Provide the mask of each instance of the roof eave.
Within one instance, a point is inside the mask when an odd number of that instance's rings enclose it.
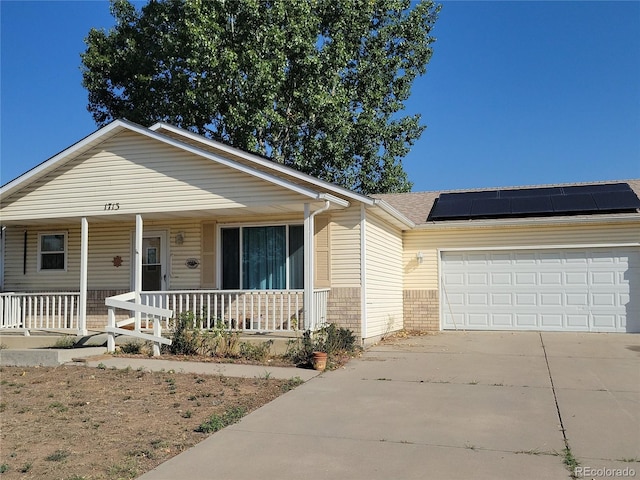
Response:
[[[412,229],[416,227],[416,224],[403,214],[395,208],[385,201],[381,199],[374,199],[374,205],[378,207],[383,211],[390,216],[397,222],[399,227],[404,230]]]
[[[511,226],[532,226],[549,225],[578,224],[609,223],[614,223],[634,221],[640,222],[640,213],[622,213],[618,214],[590,215],[535,217],[491,219],[433,221],[427,223],[416,225],[415,230],[434,229],[453,229],[490,227]]]

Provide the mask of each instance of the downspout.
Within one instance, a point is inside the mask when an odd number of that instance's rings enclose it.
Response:
[[[305,251],[306,262],[305,269],[304,296],[305,322],[309,330],[315,330],[316,324],[314,302],[314,241],[315,225],[314,220],[315,216],[330,209],[330,201],[325,199],[325,205],[311,214],[309,204],[305,202],[305,224],[307,224],[307,242],[308,252]]]
[[[367,337],[367,298],[366,281],[367,277],[366,266],[366,253],[367,249],[366,234],[366,212],[365,205],[361,203],[360,234],[360,258],[361,304],[361,340],[364,344],[364,341]]]
[[[5,254],[6,244],[5,240],[6,236],[6,226],[1,226],[0,229],[0,287],[0,291],[4,291],[4,276]]]

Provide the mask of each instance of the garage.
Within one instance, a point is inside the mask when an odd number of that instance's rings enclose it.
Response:
[[[533,249],[442,251],[440,259],[440,316],[442,329],[499,330],[589,331],[596,332],[640,332],[640,247],[626,247]]]

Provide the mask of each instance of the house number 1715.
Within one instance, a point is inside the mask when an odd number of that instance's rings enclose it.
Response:
[[[106,203],[104,206],[104,210],[119,210],[120,206],[119,203]]]

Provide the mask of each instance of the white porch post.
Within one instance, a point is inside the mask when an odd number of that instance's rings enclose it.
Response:
[[[81,218],[81,247],[80,270],[80,292],[79,299],[78,332],[79,335],[88,335],[86,316],[87,312],[87,289],[88,267],[88,222],[86,217]]]
[[[313,303],[313,281],[314,277],[313,272],[313,217],[311,214],[309,202],[304,204],[304,296],[304,310],[305,329],[315,330],[315,323]]]
[[[134,282],[135,304],[140,304],[142,287],[142,267],[143,221],[141,215],[136,215],[135,247],[135,259]],[[135,311],[135,330],[138,331],[141,329],[141,316],[139,311]]]

